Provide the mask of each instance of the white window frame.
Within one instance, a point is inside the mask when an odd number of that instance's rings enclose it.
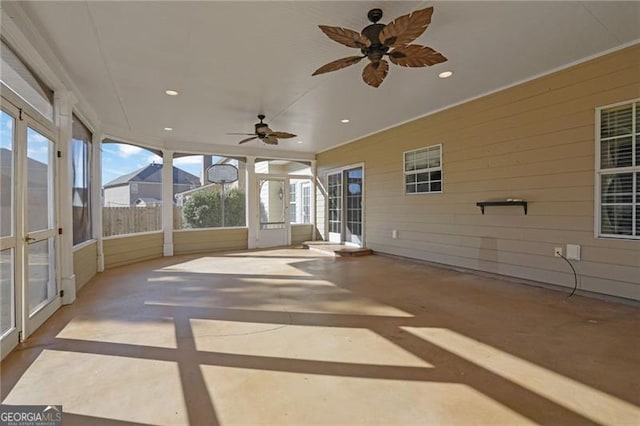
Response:
[[[443,144],[436,144],[416,149],[406,151],[402,153],[403,175],[402,173],[403,178],[402,182],[403,188],[403,192],[405,196],[439,194],[443,193],[444,187],[443,154]],[[414,192],[407,192],[407,186],[406,177],[409,175],[416,175],[419,173],[426,173],[440,171],[441,175],[440,182],[440,191]],[[434,147],[438,147],[439,153],[439,167],[428,167],[423,169],[407,171],[406,168],[406,156],[410,153],[416,153],[420,151],[428,151]]]
[[[634,99],[595,108],[595,169],[594,186],[595,190],[594,205],[594,237],[599,239],[634,240],[640,240],[640,233],[636,235],[602,234],[601,229],[601,223],[602,211],[601,198],[602,194],[601,187],[601,177],[604,175],[626,173],[640,173],[640,164],[637,164],[636,157],[637,150],[640,149],[640,139],[637,134],[640,130],[636,128],[637,115],[640,115],[640,98]],[[601,169],[601,112],[605,110],[631,104],[632,108],[632,163],[636,161],[636,164],[630,167],[625,167]],[[633,199],[632,204],[633,209],[632,214],[632,234],[636,229],[636,210],[640,208],[640,199],[637,198],[639,179],[633,179],[632,194]]]
[[[5,79],[1,78],[4,89],[7,89],[20,99],[20,108],[27,111],[31,110],[30,116],[37,120],[46,120],[42,123],[48,127],[55,126],[54,119],[56,112],[56,108],[54,104],[54,91],[39,78],[42,73],[35,72],[17,52],[11,44],[6,42],[3,36],[1,42],[4,53],[2,63],[6,59],[6,55],[11,56],[10,61],[15,61],[16,67],[10,65],[9,63],[5,63],[7,67]],[[6,95],[7,90],[3,90],[3,95]],[[27,79],[24,75],[28,75]]]

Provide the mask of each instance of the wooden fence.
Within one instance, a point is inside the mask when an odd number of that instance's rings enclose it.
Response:
[[[109,236],[143,232],[158,231],[162,229],[162,206],[155,207],[102,207],[103,236]],[[182,207],[174,207],[174,229],[180,229],[182,218]]]

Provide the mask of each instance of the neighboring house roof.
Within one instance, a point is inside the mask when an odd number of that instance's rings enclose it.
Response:
[[[158,183],[162,183],[162,164],[153,163],[131,173],[123,175],[104,185],[105,188],[123,185],[133,182]],[[200,186],[200,178],[181,169],[173,166],[173,183],[177,184],[191,185]]]

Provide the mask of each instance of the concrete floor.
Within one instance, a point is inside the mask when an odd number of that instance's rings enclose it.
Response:
[[[640,308],[577,296],[567,299],[565,293],[378,256],[339,258],[303,249],[281,249],[224,254],[165,258],[110,270],[96,277],[79,294],[76,302],[59,310],[46,324],[2,362],[1,393],[5,404],[63,404],[65,425],[367,424],[640,424]]]

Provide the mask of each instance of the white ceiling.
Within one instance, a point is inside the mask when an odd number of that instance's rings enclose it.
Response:
[[[34,1],[17,4],[26,14],[100,120],[103,131],[111,137],[172,149],[201,146],[223,153],[292,153],[303,157],[433,112],[633,41],[640,39],[640,2],[516,1],[512,2],[310,1],[207,2],[129,1]],[[337,72],[311,77],[313,70],[332,60],[358,53],[329,39],[318,28],[319,24],[345,27],[359,31],[368,24],[366,11],[377,6],[385,12],[381,23],[432,4],[435,10],[431,26],[416,42],[434,48],[449,58],[448,62],[427,68],[409,69],[392,65],[388,77],[378,89],[364,85],[360,75],[365,62]],[[238,147],[239,136],[228,136],[226,132],[252,132],[257,113],[264,113],[272,129],[296,133],[300,137],[281,141],[277,148],[255,141]],[[454,71],[453,77],[443,80],[436,76],[445,69]],[[180,94],[174,98],[165,95],[165,89],[176,89]],[[350,118],[350,124],[340,124],[342,118]]]

